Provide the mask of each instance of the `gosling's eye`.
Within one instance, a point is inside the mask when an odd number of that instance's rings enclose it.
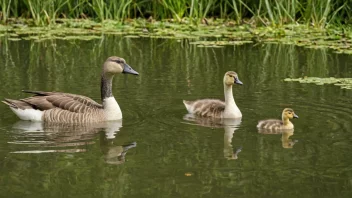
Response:
[[[291,114],[291,112],[288,112],[288,114]]]
[[[121,63],[123,62],[120,60],[115,60],[115,62],[120,64]]]

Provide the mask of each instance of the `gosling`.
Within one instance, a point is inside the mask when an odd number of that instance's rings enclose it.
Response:
[[[257,128],[261,129],[278,130],[284,130],[293,129],[294,127],[294,126],[290,120],[290,119],[297,118],[299,117],[294,113],[293,109],[289,108],[285,108],[282,113],[282,120],[274,119],[272,119],[262,120],[258,122]]]

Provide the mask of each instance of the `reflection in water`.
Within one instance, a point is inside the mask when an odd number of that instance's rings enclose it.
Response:
[[[202,126],[214,128],[224,128],[224,148],[223,153],[224,151],[224,157],[229,160],[233,160],[238,159],[238,155],[242,150],[242,146],[238,148],[235,152],[233,150],[232,141],[234,133],[239,127],[241,122],[241,118],[233,119],[225,119],[211,118],[197,117],[192,114],[187,114],[182,118],[185,120],[194,122]]]
[[[137,143],[135,142],[129,144],[121,145],[114,145],[114,142],[111,140],[107,140],[103,137],[100,138],[101,142],[101,150],[103,151],[104,155],[104,159],[106,163],[115,165],[119,165],[124,163],[125,161],[125,155],[126,155],[128,150],[137,146]]]
[[[285,148],[293,148],[294,144],[295,144],[299,141],[297,140],[293,140],[288,138],[294,134],[294,129],[282,130],[277,130],[277,131],[265,129],[260,129],[259,128],[258,133],[265,134],[280,134],[282,135],[281,139],[282,143],[282,147]]]
[[[24,144],[32,146],[36,145],[40,146],[40,150],[19,151],[15,151],[11,153],[37,153],[60,152],[68,153],[83,152],[88,151],[84,148],[71,148],[74,147],[85,146],[90,144],[94,144],[93,138],[97,135],[96,134],[102,131],[100,138],[100,145],[105,157],[106,163],[113,164],[122,164],[125,160],[125,156],[128,149],[136,147],[136,142],[125,145],[114,145],[114,139],[122,126],[122,120],[109,122],[80,124],[47,123],[40,122],[20,121],[16,122],[13,127],[14,129],[18,129],[16,139],[18,140],[8,143],[15,144]],[[48,148],[56,148],[54,149],[46,149]]]

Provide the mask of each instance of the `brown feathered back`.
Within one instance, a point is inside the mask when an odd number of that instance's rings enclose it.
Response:
[[[190,101],[185,101],[184,99],[184,104],[187,105],[192,106],[193,110],[192,113],[195,115],[205,117],[210,117],[221,118],[222,116],[222,114],[225,109],[225,102],[215,99],[200,99],[202,100]]]
[[[58,92],[27,91],[23,92],[37,94],[34,96],[18,100],[5,99],[4,103],[14,108],[25,109],[34,109],[44,111],[43,117],[43,121],[55,122],[76,123],[97,122],[104,121],[104,113],[102,105],[87,97],[75,94],[71,94]]]
[[[267,119],[269,120],[265,120],[259,121],[259,122],[257,126],[257,127],[262,129],[266,129],[268,130],[263,130],[262,133],[276,133],[275,130],[276,131],[282,127],[283,125],[283,121],[276,119]],[[271,131],[272,129],[273,131]]]

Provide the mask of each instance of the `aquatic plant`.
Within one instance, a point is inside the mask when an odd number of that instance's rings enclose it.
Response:
[[[209,12],[211,7],[213,7],[216,1],[214,0],[191,0],[190,9],[189,17],[192,19],[198,19],[198,21],[206,17],[208,13]]]
[[[120,35],[137,38],[141,37],[174,39],[186,39],[190,44],[194,44],[198,47],[211,47],[215,48],[227,45],[240,45],[248,43],[253,43],[257,44],[264,43],[276,43],[300,46],[310,48],[332,49],[335,53],[341,53],[352,54],[352,29],[346,27],[343,29],[330,27],[324,29],[307,27],[306,25],[285,25],[274,27],[261,27],[253,28],[249,25],[240,25],[236,26],[230,25],[236,21],[229,21],[225,22],[221,20],[211,21],[212,25],[201,24],[197,25],[174,22],[162,21],[157,21],[150,23],[149,20],[142,19],[128,20],[115,20],[105,19],[101,22],[94,21],[87,19],[56,19],[55,23],[50,24],[50,26],[35,27],[24,24],[0,25],[0,37],[6,37],[11,40],[35,40],[40,41],[50,39],[72,39],[88,40],[101,38],[102,34],[109,34]],[[127,6],[134,6],[132,3]]]
[[[161,3],[166,9],[170,11],[173,17],[174,18],[176,18],[179,23],[186,12],[187,8],[187,1],[185,0],[180,0],[176,1],[172,0],[162,0]]]
[[[308,83],[312,83],[317,85],[332,84],[336,86],[340,86],[342,90],[343,89],[352,89],[352,78],[336,78],[332,77],[328,78],[310,77],[305,77],[301,78],[295,78],[297,79],[292,78],[288,78],[284,79],[284,81],[291,82]]]
[[[40,0],[0,0],[0,18],[3,23],[8,23],[10,18],[19,18],[32,19],[33,25],[45,25],[55,23],[58,18],[69,18],[73,19],[86,18],[96,19],[100,21],[110,19],[122,21],[131,18],[147,18],[150,16],[157,20],[163,20],[172,18],[179,22],[184,22],[182,18],[190,18],[189,22],[197,24],[205,18],[218,18],[235,20],[237,24],[244,24],[272,26],[296,23],[301,23],[318,27],[324,27],[331,24],[347,24],[352,22],[352,15],[350,11],[352,3],[351,0],[327,0],[323,1],[319,0],[220,0],[160,0],[156,1],[148,0],[121,0],[117,1],[105,0],[48,0],[44,1]]]
[[[7,0],[0,0],[1,5],[0,3],[1,9],[0,17],[4,23],[5,22],[6,22],[8,18],[10,15],[10,10],[11,0],[5,1]]]

